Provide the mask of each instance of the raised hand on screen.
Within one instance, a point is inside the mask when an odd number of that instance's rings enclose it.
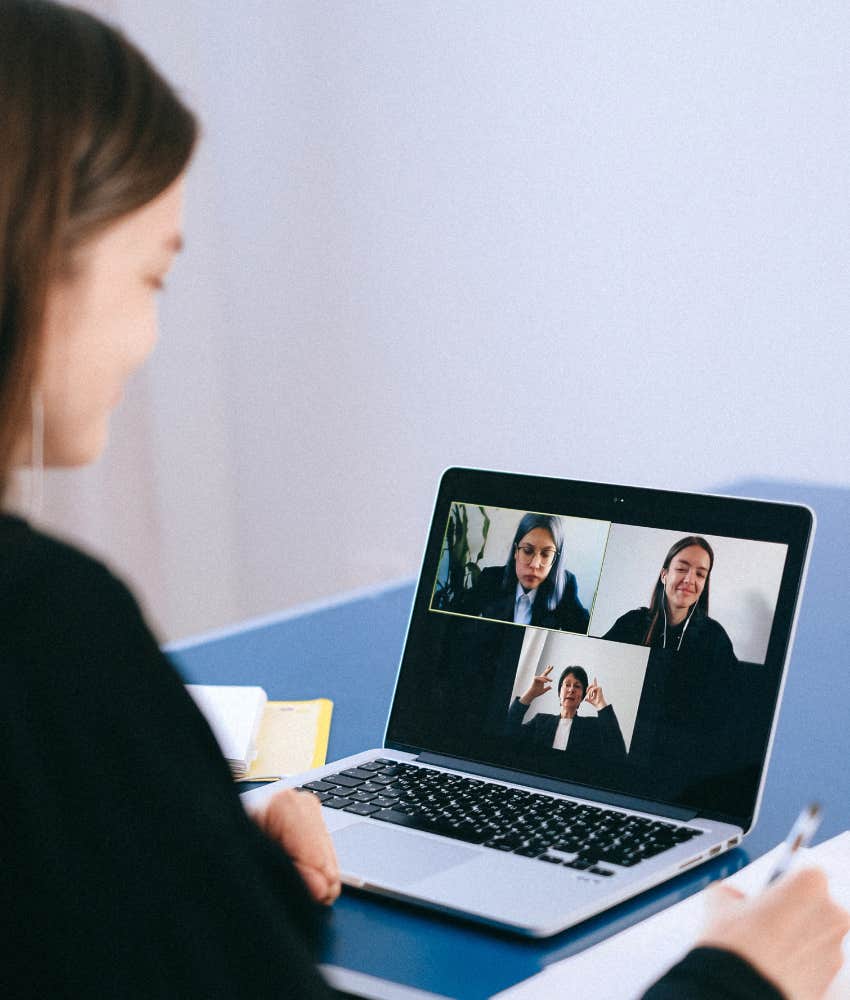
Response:
[[[586,694],[585,699],[591,706],[597,710],[607,707],[608,704],[604,697],[602,688],[599,684],[595,675],[588,688]]]
[[[547,692],[552,688],[551,674],[553,670],[553,666],[548,664],[543,673],[534,677],[530,685],[520,698],[522,704],[529,705],[534,699]]]

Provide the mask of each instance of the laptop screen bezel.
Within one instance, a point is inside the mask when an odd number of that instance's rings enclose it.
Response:
[[[532,780],[541,778],[552,788],[552,776],[512,767],[511,757],[484,759],[446,737],[438,724],[426,735],[414,732],[403,716],[398,696],[405,683],[417,680],[410,674],[423,670],[415,651],[427,633],[434,585],[451,504],[460,500],[487,507],[542,511],[564,516],[594,519],[649,528],[678,529],[688,525],[694,533],[784,544],[788,547],[765,658],[765,668],[776,672],[777,682],[757,788],[744,813],[702,807],[699,803],[683,804],[707,818],[727,822],[748,830],[755,820],[765,778],[814,528],[814,513],[804,505],[739,497],[570,480],[523,474],[455,467],[445,470],[439,483],[386,728],[384,746],[393,749],[458,758],[503,771],[507,767]],[[588,797],[611,801],[611,790],[563,781],[564,790],[575,794],[577,789]],[[654,802],[659,810],[681,808],[682,803]],[[629,792],[618,788],[625,805]]]

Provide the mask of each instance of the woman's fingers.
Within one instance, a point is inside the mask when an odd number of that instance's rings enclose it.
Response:
[[[319,902],[331,903],[340,893],[340,873],[332,841],[323,820],[319,802],[313,795],[287,788],[270,800],[264,812],[255,818],[268,835],[277,842],[292,859],[305,881],[311,893]]]

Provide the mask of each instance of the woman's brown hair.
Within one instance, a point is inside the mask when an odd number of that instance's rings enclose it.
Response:
[[[150,202],[180,176],[190,159],[197,135],[197,121],[142,53],[118,31],[84,11],[45,0],[0,0],[0,493],[1,497],[22,429],[27,426],[39,362],[40,340],[49,285],[71,267],[73,251],[113,222]]]

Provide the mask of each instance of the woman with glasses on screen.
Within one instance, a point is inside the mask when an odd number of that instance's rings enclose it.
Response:
[[[526,513],[519,522],[504,566],[484,568],[473,588],[462,596],[452,610],[485,618],[581,633],[586,633],[590,616],[579,600],[576,578],[567,568],[564,547],[564,533],[561,519],[553,515]]]
[[[0,830],[0,898],[7,900],[0,967],[0,993],[5,998],[78,997],[159,1000],[318,998],[333,995],[314,964],[313,949],[321,923],[316,900],[331,903],[339,891],[339,871],[315,798],[289,790],[278,794],[261,815],[246,816],[212,733],[164,655],[128,589],[97,560],[34,529],[20,517],[0,513],[0,750],[3,796]],[[100,455],[124,380],[148,355],[157,336],[156,296],[180,243],[183,178],[196,138],[195,120],[140,52],[117,32],[89,14],[45,0],[1,0],[0,7],[0,350],[0,482],[5,486],[15,468],[83,465]],[[715,920],[703,936],[705,945],[656,986],[694,997],[720,996],[700,988],[720,974],[749,977],[763,998],[773,997],[769,979],[793,992],[795,960],[814,980],[835,958],[824,934],[838,930],[844,912],[829,907],[825,885],[803,885],[795,876],[765,893],[769,905],[730,903],[724,923]],[[800,934],[785,911],[796,902],[806,931]]]

